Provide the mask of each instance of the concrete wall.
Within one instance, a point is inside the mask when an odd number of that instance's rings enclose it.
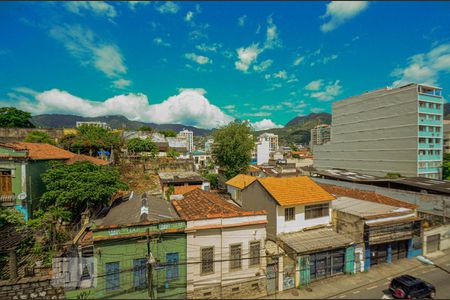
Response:
[[[187,260],[191,262],[201,262],[201,249],[205,247],[214,247],[214,273],[205,275],[201,274],[201,263],[188,264],[187,269],[187,291],[189,297],[200,298],[212,298],[203,295],[222,289],[222,293],[229,289],[243,285],[243,288],[249,289],[244,282],[253,281],[264,281],[265,277],[266,259],[260,258],[260,265],[250,267],[248,258],[250,242],[255,241],[260,241],[260,256],[265,256],[265,251],[264,242],[266,238],[265,224],[259,224],[226,228],[202,229],[203,230],[190,231],[187,235]],[[200,226],[211,227],[215,225],[225,224],[237,224],[260,220],[265,220],[266,216],[255,216],[235,218],[214,219],[193,221],[187,222],[187,231],[193,227]],[[241,244],[242,262],[242,267],[238,270],[230,270],[230,245]],[[252,290],[253,297],[265,296],[265,286],[259,290]],[[237,297],[239,293],[236,295],[226,295],[232,297]],[[241,293],[245,292],[239,288]]]
[[[333,103],[333,114],[331,134],[331,141],[324,145],[314,147],[314,167],[320,170],[332,168],[343,168],[368,174],[383,176],[390,172],[397,172],[405,176],[417,176],[418,122],[418,115],[417,86],[413,86],[399,89],[377,91],[364,94]]]
[[[439,250],[443,250],[450,249],[450,223],[449,225],[445,225],[437,227],[424,230],[423,239],[423,254],[426,255],[430,253],[427,253],[427,244],[426,246],[427,238],[430,236],[438,234],[440,235],[440,245]]]
[[[260,165],[268,163],[270,156],[270,143],[267,141],[264,140],[259,142],[256,145],[256,149],[257,165]]]
[[[265,210],[267,213],[267,220],[268,222],[266,226],[267,237],[270,238],[275,239],[277,234],[277,204],[268,193],[262,186],[258,181],[254,181],[254,182],[241,191],[241,195],[242,203],[242,207],[247,210]]]
[[[419,206],[418,211],[427,213],[434,214],[441,216],[445,213],[446,218],[450,218],[450,197],[446,196],[413,192],[386,188],[363,184],[341,181],[311,177],[316,182],[340,186],[352,189],[356,189],[370,191],[396,199],[415,204]]]
[[[231,196],[232,199],[240,205],[242,205],[242,203],[240,195],[240,189],[237,188],[233,186],[229,185],[227,185],[227,191]]]
[[[299,205],[295,207],[295,219],[291,221],[285,221],[285,209],[290,206],[277,206],[277,234],[283,233],[296,232],[305,228],[321,225],[326,225],[331,223],[331,210],[329,211],[329,215],[327,216],[311,219],[305,220],[305,205]],[[324,202],[320,203],[315,204],[322,204],[330,202]]]
[[[48,276],[43,277],[37,277],[23,278],[18,281],[13,283],[6,281],[0,282],[0,299],[20,299],[22,300],[27,299],[65,299],[64,295],[64,291],[61,287],[53,286],[51,282],[51,278]]]
[[[47,129],[39,128],[6,128],[2,127],[0,130],[0,142],[5,143],[10,142],[14,142],[23,141],[27,136],[30,132],[35,131],[44,132],[48,134],[49,136],[57,141],[64,136],[64,129],[45,128]]]

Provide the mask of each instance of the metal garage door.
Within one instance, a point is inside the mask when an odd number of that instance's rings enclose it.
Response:
[[[345,249],[340,249],[338,250],[330,251],[313,254],[310,255],[310,273],[311,279],[318,279],[331,276],[342,273],[344,272],[345,258]]]
[[[407,257],[408,245],[408,240],[404,240],[402,241],[398,241],[391,243],[392,251],[392,261],[399,260],[397,259],[402,259]]]
[[[429,253],[440,250],[439,249],[440,239],[440,234],[435,234],[437,235],[431,235],[427,237],[426,241],[427,253]]]
[[[387,262],[387,243],[384,244],[372,245],[371,244],[370,249],[371,253],[370,262],[371,265],[376,265],[382,263]]]

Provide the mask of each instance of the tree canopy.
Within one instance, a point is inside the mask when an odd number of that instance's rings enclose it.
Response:
[[[31,114],[28,112],[23,111],[18,109],[14,107],[1,107],[0,110],[0,127],[9,127],[30,128],[34,128],[35,126],[31,123],[30,118],[31,120]]]
[[[62,209],[70,213],[72,218],[76,217],[87,208],[95,207],[101,204],[107,204],[114,193],[120,190],[127,190],[128,186],[120,180],[120,176],[118,170],[109,166],[98,166],[85,161],[75,163],[71,165],[64,164],[60,162],[54,162],[51,167],[46,172],[42,174],[42,179],[46,187],[46,191],[40,198],[39,208],[45,210],[53,207]]]
[[[238,174],[246,172],[251,159],[251,153],[254,147],[254,142],[253,131],[247,122],[235,121],[214,131],[213,136],[214,140],[213,155],[217,164],[224,169],[225,175],[228,179],[233,177]]]
[[[169,129],[170,130],[161,130],[158,132],[162,134],[166,137],[176,137],[177,135],[178,134],[174,131]]]
[[[180,156],[180,153],[175,150],[176,149],[170,148],[167,151],[167,156],[171,158],[178,158],[176,157]]]
[[[443,157],[442,174],[443,172],[442,177],[445,180],[450,180],[450,153],[444,153]]]
[[[144,125],[142,126],[139,128],[138,127],[138,131],[151,132],[153,132],[154,131],[152,127]]]
[[[120,139],[119,134],[114,132],[111,130],[96,126],[86,124],[81,126],[77,128],[77,133],[68,135],[64,137],[61,141],[61,145],[66,149],[75,152],[80,152],[89,153],[89,155],[92,155],[94,151],[105,150],[113,148],[118,148],[120,144]]]
[[[150,139],[149,138],[145,139],[137,138],[131,138],[127,143],[127,147],[129,151],[136,153],[145,152],[149,152],[151,153],[151,157],[155,157],[156,156],[158,152],[158,148],[156,144]]]
[[[24,140],[25,142],[40,143],[45,143],[54,145],[55,144],[55,140],[49,136],[46,132],[36,131],[31,131]]]

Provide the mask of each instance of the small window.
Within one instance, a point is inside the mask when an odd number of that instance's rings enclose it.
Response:
[[[250,245],[250,256],[249,265],[251,266],[255,266],[260,264],[260,241],[255,241],[257,242],[251,242]]]
[[[147,286],[147,271],[146,260],[145,258],[142,258],[138,259],[134,259],[133,262],[133,287],[136,288],[143,288]]]
[[[290,208],[285,208],[285,221],[290,221],[295,220],[295,207],[288,207]]]
[[[175,253],[167,253],[166,256],[166,277],[167,281],[175,280],[178,279],[179,275],[179,253],[177,252]]]
[[[210,291],[208,292],[203,293],[203,296],[206,297],[213,295],[212,294],[212,292]]]
[[[237,244],[235,245],[231,245],[230,248],[230,270],[240,269],[242,265],[242,260],[241,262],[242,254],[242,249],[241,244]]]
[[[120,267],[119,262],[110,262],[112,263],[107,263],[105,264],[106,282],[105,281],[106,287],[106,291],[111,291],[115,290],[120,289]]]
[[[238,287],[233,287],[232,290],[232,292],[237,292],[241,289]]]
[[[310,219],[322,217],[329,216],[329,205],[327,202],[326,204],[322,204],[305,206],[305,219]]]
[[[214,265],[213,261],[214,255],[214,247],[209,247],[205,248],[201,248],[201,273],[202,275],[214,273]]]

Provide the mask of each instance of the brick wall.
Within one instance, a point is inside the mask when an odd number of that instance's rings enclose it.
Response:
[[[64,299],[64,291],[62,287],[55,287],[51,285],[51,276],[46,276],[42,277],[37,277],[23,278],[14,283],[7,281],[0,281],[0,299],[22,299],[20,300],[29,299]]]

